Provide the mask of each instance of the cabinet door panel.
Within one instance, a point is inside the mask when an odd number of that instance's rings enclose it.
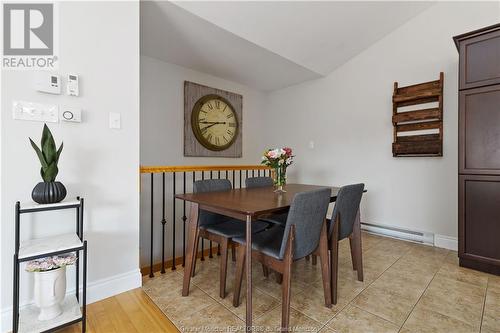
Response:
[[[500,175],[500,85],[473,89],[460,92],[459,119],[459,171],[463,174],[481,174]]]
[[[460,51],[460,89],[464,89],[500,83],[500,31],[495,31],[490,33],[471,38],[460,42],[459,53]]]
[[[459,205],[459,238],[460,242],[459,246],[460,256],[471,258],[500,266],[500,177],[490,176],[460,176],[459,196],[460,200]]]

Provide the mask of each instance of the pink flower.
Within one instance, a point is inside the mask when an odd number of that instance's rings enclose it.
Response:
[[[268,157],[272,159],[274,159],[278,157],[279,155],[279,153],[277,149],[273,150],[270,150],[267,154]]]
[[[288,147],[284,147],[283,150],[284,150],[286,155],[288,156],[286,157],[290,157],[292,154],[292,149]]]

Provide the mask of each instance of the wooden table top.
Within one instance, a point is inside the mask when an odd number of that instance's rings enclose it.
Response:
[[[256,216],[263,214],[284,210],[289,208],[296,193],[309,191],[327,187],[325,186],[298,184],[288,184],[283,188],[287,191],[284,193],[274,193],[274,187],[247,188],[235,189],[228,191],[199,193],[177,194],[176,198],[199,204],[200,208],[207,207],[219,209],[219,210],[232,212],[236,214]],[[335,201],[340,187],[330,187],[332,192],[331,197],[331,202]]]

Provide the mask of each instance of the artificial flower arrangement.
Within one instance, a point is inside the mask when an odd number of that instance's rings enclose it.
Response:
[[[36,259],[28,262],[26,267],[26,271],[31,272],[43,272],[57,269],[61,267],[75,264],[77,258],[75,254],[71,253],[72,254],[46,257],[40,259]]]
[[[287,167],[291,165],[293,162],[294,155],[292,153],[292,149],[288,147],[281,148],[269,149],[264,152],[261,163],[274,169],[274,182],[277,187],[276,192],[284,192],[283,187],[286,183],[286,173]]]

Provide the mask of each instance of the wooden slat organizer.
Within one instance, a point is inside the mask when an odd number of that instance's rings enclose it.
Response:
[[[444,73],[441,72],[438,80],[399,88],[397,82],[394,83],[393,102],[393,114],[392,121],[394,129],[392,149],[394,157],[409,156],[443,156],[443,95]],[[398,112],[398,108],[422,105],[422,104],[435,103],[436,107],[430,107],[410,111]],[[415,131],[424,131],[433,129],[432,134],[415,133]]]

